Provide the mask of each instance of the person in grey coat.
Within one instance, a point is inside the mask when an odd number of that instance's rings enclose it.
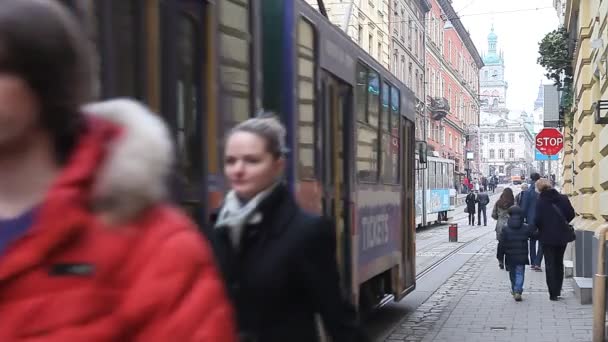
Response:
[[[497,258],[499,262],[499,266],[502,270],[504,268],[504,264],[505,254],[503,246],[500,242],[501,235],[502,229],[507,223],[509,216],[508,209],[514,205],[514,199],[513,192],[511,188],[505,188],[502,193],[499,199],[494,206],[492,214],[492,218],[496,220],[496,225],[495,229],[496,235],[496,239],[499,241],[497,249]]]

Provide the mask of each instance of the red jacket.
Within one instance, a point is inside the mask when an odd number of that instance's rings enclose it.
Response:
[[[167,173],[171,154],[170,140],[160,121],[132,102],[121,100],[94,106],[106,119],[91,120],[74,153],[39,209],[34,224],[25,236],[10,246],[0,258],[0,341],[147,341],[200,341],[227,342],[236,341],[233,315],[215,266],[210,247],[200,236],[191,221],[178,210],[158,201],[164,192],[163,180],[157,178]],[[129,119],[113,117],[117,112]]]

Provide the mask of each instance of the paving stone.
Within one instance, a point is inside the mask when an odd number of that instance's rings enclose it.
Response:
[[[575,299],[573,285],[567,278],[564,282],[561,300],[556,302],[549,301],[545,280],[545,273],[526,269],[523,298],[523,302],[515,302],[510,293],[510,286],[507,272],[498,268],[494,255],[496,244],[494,241],[483,248],[466,263],[435,292],[423,305],[407,316],[395,331],[384,341],[421,341],[425,342],[458,341],[532,341],[536,342],[553,341],[590,341],[592,326],[592,305],[582,305]]]

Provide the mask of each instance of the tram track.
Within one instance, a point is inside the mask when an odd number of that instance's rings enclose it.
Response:
[[[488,230],[488,231],[478,236],[460,244],[460,245],[441,257],[432,263],[421,271],[416,273],[416,280],[418,281],[438,267],[463,249],[491,233],[494,233],[494,230]]]

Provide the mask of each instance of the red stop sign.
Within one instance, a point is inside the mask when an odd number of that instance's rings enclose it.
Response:
[[[559,130],[552,128],[545,128],[539,132],[536,136],[535,143],[536,147],[542,154],[549,155],[556,155],[562,150],[563,146],[563,136]]]

